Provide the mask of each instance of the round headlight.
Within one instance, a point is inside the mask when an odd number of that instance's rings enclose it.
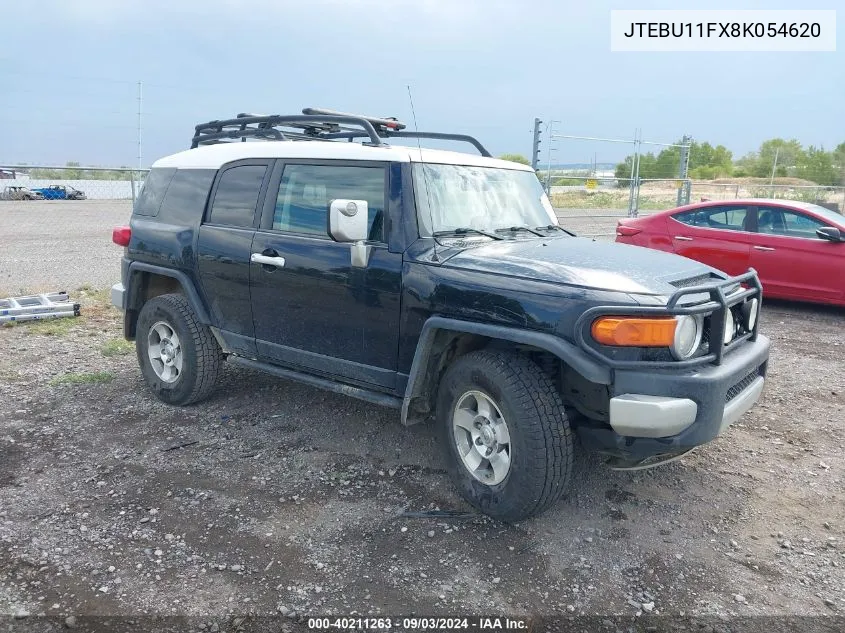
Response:
[[[676,324],[674,340],[671,350],[674,356],[679,360],[683,360],[692,356],[698,348],[701,342],[703,331],[703,317],[699,316],[683,315],[676,317]]]
[[[735,322],[732,311],[727,308],[726,313],[724,335],[723,340],[724,344],[728,344],[733,339],[736,328]]]
[[[757,298],[755,297],[743,304],[742,309],[745,324],[744,322],[745,327],[748,331],[752,331],[755,327],[758,314],[759,303]]]

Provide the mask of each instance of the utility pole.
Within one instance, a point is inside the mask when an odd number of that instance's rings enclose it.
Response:
[[[680,160],[678,177],[681,182],[681,186],[678,189],[676,204],[679,207],[690,203],[690,199],[691,189],[688,177],[690,154],[692,139],[691,135],[684,135],[680,147]]]
[[[546,192],[550,195],[551,187],[551,154],[553,150],[552,145],[552,140],[554,132],[553,125],[559,121],[552,120],[548,124],[548,132],[549,140],[547,152],[547,171],[545,185]]]
[[[138,80],[137,89],[138,87],[137,96],[137,159],[139,172],[142,168],[142,82]]]
[[[772,171],[770,179],[770,197],[774,198],[774,191],[773,180],[775,176],[779,153],[779,146],[776,150],[775,158],[774,159]]]
[[[632,162],[632,167],[629,196],[628,217],[637,217],[638,213],[638,204],[640,180],[639,175],[641,140],[641,131],[636,128],[633,141],[634,151]]]
[[[536,117],[534,120],[533,145],[531,163],[532,167],[536,172],[539,166],[540,150],[540,139],[542,120]]]
[[[776,152],[773,163],[773,166],[770,179],[770,186],[773,185],[773,180],[775,176],[779,153],[779,148],[776,148]]]

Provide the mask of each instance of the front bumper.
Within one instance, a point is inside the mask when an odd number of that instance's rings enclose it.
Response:
[[[587,448],[626,459],[638,459],[661,455],[684,452],[711,441],[733,424],[758,401],[763,391],[768,362],[770,343],[766,336],[758,335],[756,340],[747,342],[723,358],[721,364],[696,367],[680,372],[660,369],[616,370],[610,398],[610,428],[585,425],[578,427],[579,436]]]

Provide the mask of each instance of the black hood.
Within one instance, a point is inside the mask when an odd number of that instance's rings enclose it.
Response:
[[[675,254],[620,243],[596,241],[585,238],[540,238],[524,240],[502,240],[468,248],[448,258],[442,266],[579,287],[638,294],[654,294],[669,295],[678,288],[727,277],[723,273],[701,263]]]

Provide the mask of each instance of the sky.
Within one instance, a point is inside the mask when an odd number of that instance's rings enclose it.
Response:
[[[845,11],[839,14],[837,53],[638,53],[610,51],[610,10],[615,8],[666,9],[668,3],[640,0],[634,5],[604,0],[413,0],[11,0],[0,5],[3,30],[0,51],[0,164],[62,165],[69,161],[106,166],[138,166],[138,85],[141,81],[141,166],[189,146],[194,124],[243,112],[290,114],[310,106],[381,116],[396,116],[414,129],[408,91],[410,85],[419,130],[467,133],[477,136],[493,154],[512,153],[530,154],[534,117],[553,122],[557,134],[631,138],[638,127],[645,140],[671,142],[688,133],[698,140],[727,146],[738,157],[757,148],[766,138],[781,137],[830,148],[845,140]],[[630,150],[626,145],[561,139],[553,144],[552,162],[617,162]],[[714,8],[795,9],[796,2],[722,3]],[[712,9],[710,2],[674,0],[670,8]],[[812,9],[842,9],[841,1],[817,0]]]

